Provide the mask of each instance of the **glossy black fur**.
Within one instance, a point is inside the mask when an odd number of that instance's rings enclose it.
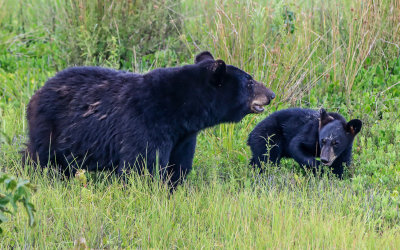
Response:
[[[332,172],[341,177],[343,173],[343,165],[349,165],[351,161],[352,146],[355,135],[360,131],[362,124],[360,120],[355,119],[347,123],[345,119],[338,113],[328,113],[324,110],[317,111],[309,109],[293,108],[275,112],[258,124],[250,134],[248,140],[248,144],[252,151],[251,165],[261,167],[261,162],[265,162],[269,161],[274,164],[279,164],[281,158],[285,157],[294,159],[301,165],[311,168],[318,167],[321,163],[330,165]],[[316,159],[320,157],[321,161]]]
[[[172,174],[172,179],[174,183],[191,169],[196,145],[196,135],[200,130],[224,122],[238,122],[246,115],[252,112],[251,107],[253,101],[258,98],[264,100],[263,105],[267,105],[274,96],[273,92],[251,78],[249,74],[233,66],[227,65],[221,60],[214,60],[210,52],[203,52],[196,57],[195,64],[181,67],[156,69],[146,74],[138,74],[97,67],[74,67],[61,71],[47,81],[45,85],[34,94],[30,101],[27,112],[29,127],[29,141],[27,151],[31,159],[42,166],[47,166],[49,162],[68,174],[73,174],[77,168],[85,168],[91,170],[117,169],[117,173],[129,172],[132,168],[141,169],[144,164],[152,174],[157,161],[162,168],[168,165],[168,174]]]

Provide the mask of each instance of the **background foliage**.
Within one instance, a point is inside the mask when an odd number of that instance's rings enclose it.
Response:
[[[18,0],[0,0],[0,170],[30,180],[39,188],[30,198],[37,210],[37,226],[31,229],[26,227],[29,220],[23,211],[18,211],[14,219],[3,224],[5,232],[0,241],[0,247],[71,247],[75,244],[94,248],[123,247],[275,247],[394,248],[399,245],[400,139],[399,107],[400,91],[400,7],[398,1],[326,0],[254,0],[242,1],[176,0],[126,1],[96,0],[82,1]],[[50,171],[38,172],[31,168],[22,169],[19,153],[26,139],[25,109],[31,95],[55,72],[71,65],[98,65],[145,73],[154,68],[192,63],[194,54],[209,49],[214,55],[242,68],[274,90],[278,96],[263,115],[248,115],[241,123],[220,125],[200,133],[193,169],[187,183],[170,196],[163,185],[146,177],[132,176],[130,185],[124,188],[111,173],[88,174],[85,186],[78,180],[62,181]],[[299,106],[341,112],[347,119],[360,118],[364,125],[354,144],[354,160],[343,181],[327,177],[315,179],[290,160],[285,160],[279,169],[269,168],[265,175],[258,176],[248,166],[250,155],[246,142],[247,136],[256,124],[272,112],[289,106]]]

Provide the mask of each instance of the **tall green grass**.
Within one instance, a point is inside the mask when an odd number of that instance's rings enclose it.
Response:
[[[400,7],[398,1],[324,0],[283,1],[269,0],[230,1],[187,0],[175,1],[96,1],[0,0],[0,170],[29,179],[39,187],[31,199],[37,210],[37,227],[27,228],[27,216],[22,212],[4,225],[5,234],[0,237],[0,248],[70,248],[79,242],[91,248],[126,248],[130,247],[183,248],[395,248],[399,245],[400,165],[400,110],[400,49]],[[278,96],[263,115],[250,115],[237,124],[227,124],[208,129],[199,134],[193,170],[184,184],[171,196],[163,184],[148,177],[133,176],[125,187],[109,173],[88,175],[89,181],[86,187],[77,180],[61,181],[48,172],[42,173],[22,168],[18,152],[26,141],[26,106],[31,95],[56,71],[74,64],[92,64],[144,72],[155,67],[183,64],[193,61],[193,55],[201,50],[210,50],[214,55],[242,68],[273,89]],[[317,108],[322,106],[331,111],[338,111],[348,119],[361,118],[364,125],[354,144],[352,166],[346,170],[346,180],[340,181],[333,177],[313,178],[291,160],[283,160],[281,168],[268,167],[265,175],[257,175],[247,166],[251,154],[246,144],[247,136],[256,124],[272,112],[290,106]]]
[[[395,1],[349,1],[345,0],[337,1],[322,0],[312,1],[276,1],[272,0],[244,1],[200,1],[200,3],[189,0],[183,0],[185,10],[194,16],[185,21],[186,37],[200,49],[213,49],[219,57],[224,58],[234,64],[254,73],[257,78],[272,86],[283,102],[289,101],[293,104],[299,101],[315,87],[321,88],[325,91],[327,86],[331,84],[338,84],[337,92],[342,92],[345,100],[349,100],[356,76],[359,71],[365,64],[365,59],[370,58],[376,62],[387,62],[399,54],[398,42],[400,41],[400,30],[398,19],[400,14],[399,3]]]
[[[58,68],[73,64],[101,64],[111,67],[122,67],[140,70],[144,67],[149,67],[154,59],[154,55],[168,48],[178,53],[180,49],[178,35],[181,25],[178,14],[180,6],[178,0],[122,1],[101,0],[103,1],[91,0],[85,1],[81,0],[67,1],[37,0],[9,1],[3,0],[2,25],[4,29],[11,30],[21,33],[25,41],[30,42],[38,38],[55,46],[57,53],[52,54],[58,60],[53,65]],[[32,32],[41,32],[40,37],[29,37]],[[173,64],[177,62],[176,53],[174,58],[168,58]]]
[[[325,248],[395,248],[399,244],[398,217],[398,209],[387,193],[376,189],[364,189],[358,192],[342,181],[325,178],[318,180],[313,177],[301,176],[289,171],[276,170],[262,176],[254,175],[254,183],[240,187],[237,182],[220,182],[216,180],[207,182],[188,182],[171,195],[159,182],[151,181],[148,177],[132,176],[127,186],[122,186],[118,180],[89,180],[87,187],[83,187],[78,180],[63,182],[53,178],[51,174],[32,173],[28,175],[40,188],[32,199],[38,210],[36,216],[37,225],[33,229],[25,227],[26,221],[22,213],[15,218],[15,226],[17,230],[13,230],[11,223],[6,226],[6,233],[2,238],[0,247],[69,248],[83,239],[90,248],[125,248],[129,247],[160,248]]]

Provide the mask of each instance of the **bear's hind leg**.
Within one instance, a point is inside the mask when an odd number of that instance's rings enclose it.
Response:
[[[280,165],[279,164],[282,155],[282,151],[281,148],[282,148],[280,140],[278,140],[277,136],[272,136],[267,139],[261,138],[258,142],[257,144],[251,146],[252,154],[252,158],[250,164],[259,168],[263,167],[262,166],[262,162],[267,163]]]
[[[261,168],[261,162],[270,163],[279,165],[280,160],[282,156],[282,141],[280,132],[279,127],[277,123],[273,117],[269,117],[261,122],[250,134],[247,144],[250,146],[252,153],[251,165]]]

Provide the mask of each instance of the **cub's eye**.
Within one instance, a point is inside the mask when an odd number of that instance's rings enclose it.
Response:
[[[332,143],[332,145],[338,145],[340,143],[338,141],[334,140]]]
[[[321,141],[323,145],[324,144],[326,143],[326,139],[322,139]]]

